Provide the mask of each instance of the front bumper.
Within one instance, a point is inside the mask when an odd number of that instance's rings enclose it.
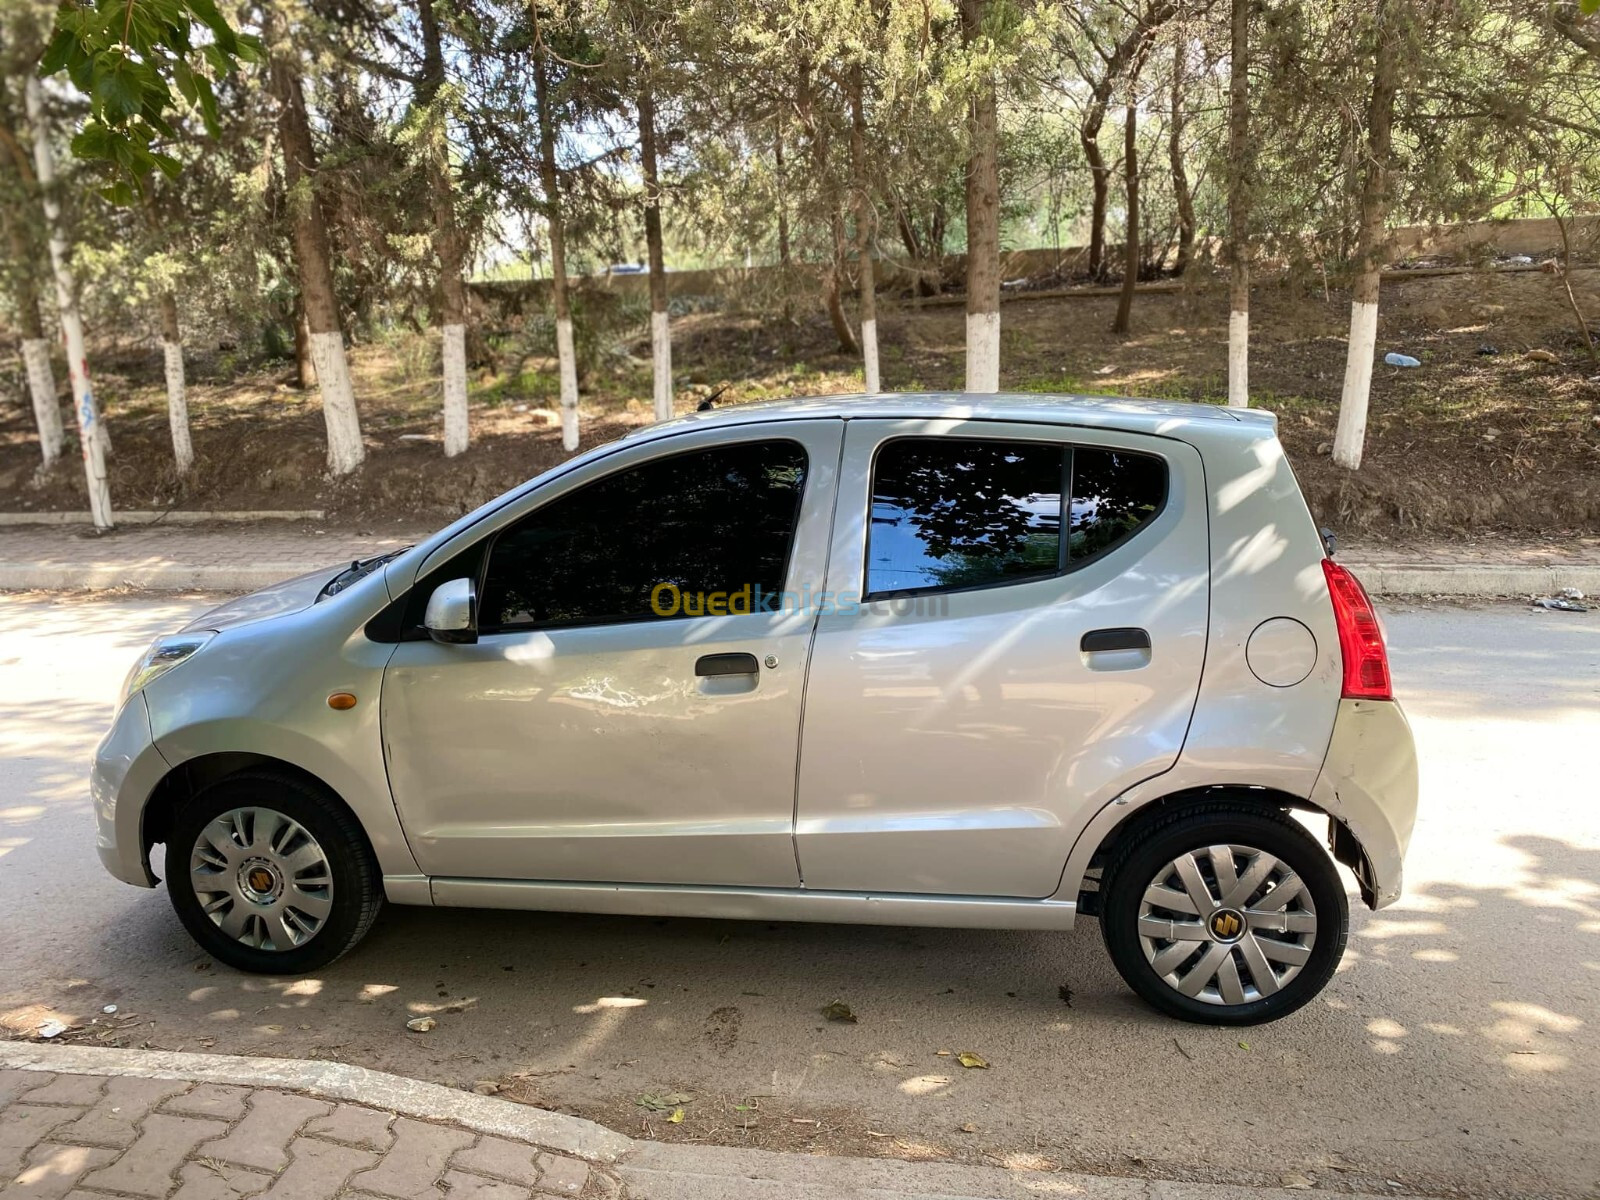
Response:
[[[90,775],[90,791],[97,823],[97,851],[109,874],[124,882],[152,888],[159,882],[151,870],[142,833],[142,822],[146,802],[169,768],[154,744],[147,705],[143,693],[136,693],[123,705],[96,751]]]
[[[1345,828],[1359,846],[1361,860],[1355,866],[1370,908],[1382,909],[1400,899],[1403,877],[1403,860],[1414,826],[1418,802],[1418,768],[1413,737],[1402,708],[1394,701],[1341,700],[1327,756],[1309,799]],[[1342,842],[1336,831],[1334,839],[1337,850]]]

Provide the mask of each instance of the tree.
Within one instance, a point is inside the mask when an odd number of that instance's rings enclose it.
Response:
[[[285,36],[271,48],[270,87],[278,106],[277,125],[282,154],[296,270],[327,433],[329,470],[335,475],[350,474],[363,463],[365,452],[347,359],[332,270],[331,252],[325,217],[317,190],[317,164],[296,51]]]
[[[999,391],[1000,327],[999,205],[998,150],[999,133],[996,90],[992,62],[994,40],[983,31],[989,0],[960,0],[962,44],[971,58],[972,79],[967,118],[969,145],[966,185],[966,392],[991,393]]]
[[[1405,0],[1377,0],[1374,33],[1373,81],[1367,112],[1367,145],[1360,205],[1360,221],[1354,264],[1356,275],[1353,291],[1346,368],[1332,452],[1334,463],[1351,470],[1359,469],[1362,458],[1376,344],[1380,275],[1384,260],[1390,181],[1392,133],[1399,79],[1399,45]]]
[[[439,20],[434,0],[418,0],[418,14],[423,42],[422,72],[415,92],[417,120],[423,129],[421,140],[430,187],[433,221],[433,245],[438,267],[439,315],[443,383],[444,453],[448,458],[466,451],[470,440],[466,339],[467,294],[463,274],[464,242],[455,211],[455,186],[452,175],[445,90],[447,81]]]
[[[1230,19],[1231,45],[1228,120],[1228,253],[1230,272],[1230,308],[1228,334],[1228,404],[1233,407],[1249,406],[1248,376],[1250,284],[1250,240],[1249,225],[1254,159],[1249,126],[1249,16],[1251,0],[1231,0]]]
[[[560,404],[563,446],[568,451],[576,450],[579,444],[577,371],[566,262],[566,232],[563,219],[561,190],[556,153],[555,106],[552,95],[554,84],[549,62],[550,55],[535,11],[533,34],[533,47],[539,153],[539,172],[544,194],[543,207],[549,243],[553,305],[556,331]]]
[[[862,65],[858,61],[851,68],[851,153],[853,182],[856,195],[856,237],[859,304],[865,392],[874,395],[881,390],[876,319],[876,293],[873,244],[875,235],[876,217],[867,163],[865,103]]]
[[[48,249],[53,268],[57,303],[67,356],[72,393],[86,475],[91,518],[97,531],[111,530],[114,523],[105,459],[106,449],[98,408],[90,382],[84,336],[70,263],[70,252],[63,229],[61,206],[55,191],[56,176],[49,127],[45,116],[42,86],[36,76],[30,76],[25,83],[25,104],[32,137],[36,173],[48,234]]]
[[[1173,269],[1176,276],[1184,276],[1192,261],[1196,230],[1196,217],[1191,186],[1188,178],[1185,155],[1185,144],[1189,41],[1186,36],[1175,37],[1170,88],[1171,113],[1169,121],[1168,154],[1178,225],[1178,247]]]
[[[37,214],[41,214],[36,180],[24,146],[25,139],[12,108],[10,98],[0,80],[0,160],[9,163],[11,170],[4,178],[4,193],[0,195],[0,220],[9,253],[5,276],[20,336],[20,348],[38,433],[43,468],[49,470],[59,459],[62,451],[63,428],[51,361],[50,340],[46,338],[41,313],[41,295],[36,273],[40,257]]]

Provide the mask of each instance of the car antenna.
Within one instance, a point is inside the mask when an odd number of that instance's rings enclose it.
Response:
[[[721,395],[727,391],[731,385],[724,384],[698,403],[695,411],[700,412],[712,411]]]

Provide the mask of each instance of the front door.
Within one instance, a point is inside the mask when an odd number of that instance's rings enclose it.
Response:
[[[801,701],[812,618],[802,606],[768,602],[776,593],[809,593],[821,587],[843,423],[834,419],[697,430],[626,449],[531,494],[526,511],[456,555],[478,582],[480,640],[468,646],[413,640],[400,643],[385,673],[382,727],[394,796],[412,849],[423,871],[439,877],[793,887],[798,881],[791,830]],[[449,563],[418,586],[451,576]]]
[[[1164,438],[1048,426],[942,420],[849,422],[828,581],[835,602],[819,616],[808,688],[797,803],[796,848],[807,889],[1041,898],[1055,891],[1073,840],[1088,817],[1134,783],[1168,769],[1179,755],[1196,698],[1207,637],[1209,574],[1206,497],[1199,454],[1188,444]]]

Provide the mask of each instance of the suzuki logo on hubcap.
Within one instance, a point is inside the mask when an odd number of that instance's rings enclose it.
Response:
[[[1209,931],[1216,940],[1226,942],[1238,939],[1245,931],[1245,922],[1241,914],[1231,909],[1220,909],[1211,916],[1208,923]]]

